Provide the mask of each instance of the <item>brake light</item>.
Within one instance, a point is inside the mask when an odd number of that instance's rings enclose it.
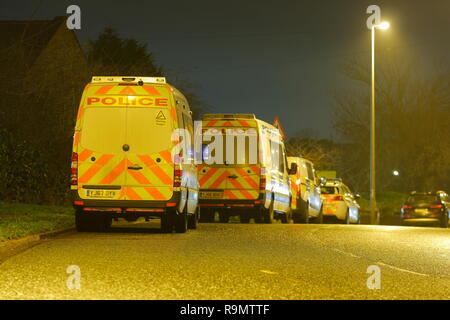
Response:
[[[266,190],[266,178],[265,174],[266,172],[265,168],[261,168],[260,173],[260,190]]]
[[[412,209],[412,206],[408,205],[404,205],[403,204],[402,209]]]
[[[174,187],[181,187],[182,177],[182,170],[177,169],[175,170],[174,171]]]
[[[430,208],[433,209],[439,209],[443,208],[443,205],[442,204],[439,204],[435,205],[431,205]]]
[[[74,186],[78,185],[78,154],[74,152],[72,153],[71,172],[71,185]]]

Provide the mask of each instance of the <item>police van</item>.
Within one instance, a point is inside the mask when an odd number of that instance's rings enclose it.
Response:
[[[188,102],[180,91],[166,83],[165,77],[106,77],[94,77],[84,90],[79,108],[74,137],[71,176],[71,194],[76,213],[76,227],[78,231],[103,231],[111,225],[113,219],[123,218],[129,221],[135,221],[141,217],[148,219],[155,217],[161,218],[161,229],[168,234],[174,230],[178,233],[184,233],[188,228],[195,229],[197,225],[198,211],[198,183],[195,163],[188,161],[179,161],[188,154],[173,154],[174,147],[181,142],[174,133],[182,129],[193,135],[193,124]]]
[[[242,223],[248,223],[252,217],[258,223],[272,223],[274,219],[278,219],[287,224],[290,219],[291,198],[289,172],[284,144],[278,128],[258,119],[252,114],[212,114],[204,116],[201,127],[202,145],[202,163],[198,167],[198,175],[200,186],[200,197],[199,202],[202,209],[200,221],[205,222],[213,222],[218,212],[220,222],[227,223],[230,216],[239,216]],[[292,170],[296,171],[295,163]]]

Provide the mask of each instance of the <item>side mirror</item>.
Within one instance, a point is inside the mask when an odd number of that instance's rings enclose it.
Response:
[[[292,163],[290,169],[289,168],[288,173],[289,175],[293,175],[297,174],[298,168],[297,164],[296,163]]]

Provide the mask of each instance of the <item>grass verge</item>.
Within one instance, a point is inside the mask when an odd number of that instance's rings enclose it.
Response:
[[[36,234],[72,226],[74,225],[74,211],[72,207],[60,206],[48,206],[17,203],[10,203],[0,202],[0,242],[24,237],[29,235]]]

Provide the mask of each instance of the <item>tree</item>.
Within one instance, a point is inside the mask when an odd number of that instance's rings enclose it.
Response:
[[[450,117],[450,91],[448,70],[442,69],[430,75],[426,75],[413,63],[408,63],[394,56],[382,56],[379,60],[384,62],[378,66],[376,89],[376,148],[377,185],[379,189],[393,189],[397,191],[432,190],[450,188],[450,127],[447,122]],[[355,59],[345,63],[343,70],[350,83],[356,84],[355,88],[337,93],[334,114],[334,128],[348,147],[342,151],[340,168],[347,168],[344,178],[351,180],[367,189],[369,180],[370,112],[370,65]],[[395,169],[400,171],[400,177],[394,177],[391,172]]]
[[[324,139],[317,139],[306,136],[298,135],[289,139],[286,144],[286,148],[288,156],[300,156],[313,162],[316,169],[321,170],[335,170],[338,159],[337,146],[332,141]]]
[[[147,45],[138,43],[135,39],[124,39],[120,38],[116,31],[110,28],[106,28],[99,36],[96,40],[89,42],[88,49],[88,59],[92,72],[96,75],[102,76],[115,75],[153,76],[162,76],[162,68],[157,66],[154,60],[153,54],[148,52]]]
[[[170,82],[185,95],[190,104],[194,119],[200,119],[201,116],[209,107],[198,95],[199,86],[190,81],[183,70],[176,70],[166,69],[156,64],[153,54],[149,52],[146,44],[142,44],[134,39],[123,39],[118,35],[116,31],[110,28],[106,28],[99,36],[96,40],[89,42],[88,49],[88,58],[93,75],[119,75],[142,76],[165,76],[169,77]]]

